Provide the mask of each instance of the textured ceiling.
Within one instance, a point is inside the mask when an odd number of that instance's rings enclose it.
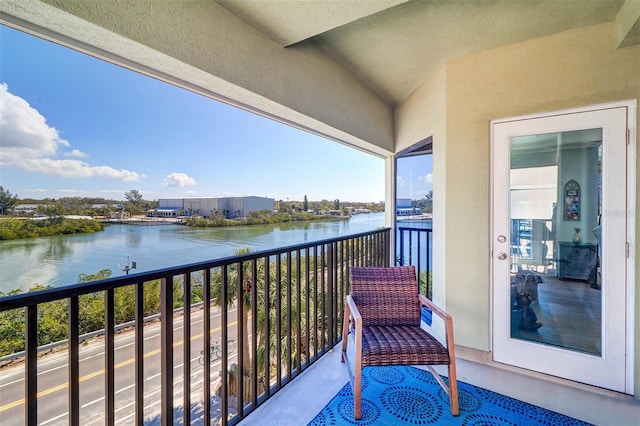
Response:
[[[614,21],[625,0],[423,0],[415,1],[393,0],[268,0],[214,0],[281,47],[293,46],[304,48],[308,43],[320,47],[357,76],[383,99],[393,104],[401,102],[415,90],[434,71],[449,60],[469,54],[598,23]]]

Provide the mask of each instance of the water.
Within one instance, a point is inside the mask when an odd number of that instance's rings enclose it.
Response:
[[[6,241],[0,241],[0,291],[7,292],[17,288],[27,290],[38,284],[55,286],[75,284],[80,273],[93,274],[103,269],[110,269],[115,277],[123,274],[122,269],[127,263],[127,257],[137,263],[136,273],[230,256],[239,248],[249,248],[253,252],[358,233],[378,229],[384,225],[384,212],[353,216],[349,221],[289,223],[218,228],[194,228],[178,225],[137,226],[116,224],[107,226],[105,230],[94,234],[68,235]]]

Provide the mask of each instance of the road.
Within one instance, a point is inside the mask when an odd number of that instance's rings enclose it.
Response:
[[[65,350],[40,357],[38,364],[38,424],[43,426],[68,425],[68,351]],[[80,423],[84,425],[104,424],[104,342],[102,338],[95,338],[80,348]],[[134,333],[130,331],[117,334],[115,341],[115,407],[116,425],[134,424],[134,412],[135,380]],[[160,322],[147,323],[144,329],[144,406],[145,418],[151,419],[158,418],[160,411]],[[24,393],[24,363],[0,369],[0,423],[4,426],[25,424]],[[191,398],[192,408],[202,405],[202,380],[203,366],[198,362],[203,345],[203,310],[193,310],[191,320]],[[182,405],[183,369],[183,316],[176,316],[174,326],[174,407]],[[220,313],[212,310],[211,323],[212,343],[220,337]],[[211,386],[213,394],[219,381],[220,360],[211,360]],[[229,340],[236,340],[236,322],[229,322]],[[235,362],[236,352],[228,355],[229,363]],[[230,318],[235,318],[235,311],[230,311]]]

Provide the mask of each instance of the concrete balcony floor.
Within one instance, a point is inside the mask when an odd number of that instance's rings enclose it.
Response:
[[[458,380],[496,392],[597,425],[637,426],[640,418],[640,402],[633,397],[496,363],[488,359],[488,353],[458,347],[457,354]],[[243,426],[269,426],[275,424],[296,426],[308,424],[332,399],[348,381],[348,374],[345,365],[341,363],[340,344],[334,350],[320,359],[240,423]],[[353,347],[350,341],[349,348]]]

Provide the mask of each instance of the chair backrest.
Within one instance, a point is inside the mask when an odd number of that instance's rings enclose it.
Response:
[[[420,303],[418,297],[418,288],[414,266],[400,266],[398,267],[350,267],[350,293],[357,305],[363,320],[363,326],[388,326],[399,325],[420,326]]]

